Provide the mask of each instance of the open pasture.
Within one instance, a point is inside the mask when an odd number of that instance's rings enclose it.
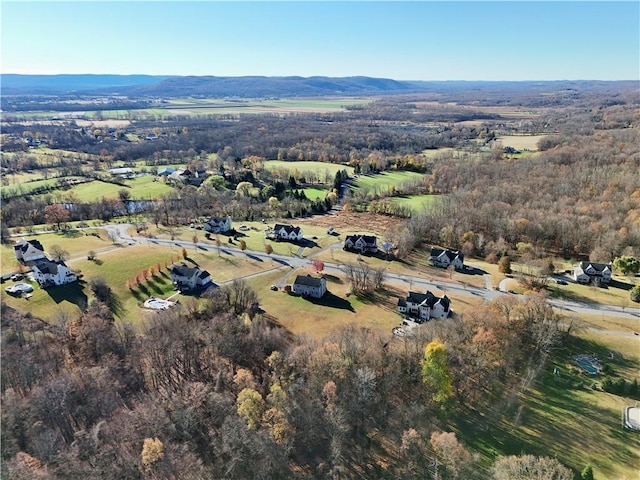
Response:
[[[403,171],[397,171],[395,172],[385,172],[377,174],[365,175],[360,175],[352,184],[352,188],[364,190],[377,191],[388,191],[392,186],[397,187],[402,184],[408,182],[421,182],[424,176],[423,174],[415,172]]]
[[[118,198],[120,190],[126,190],[130,195],[130,199],[157,199],[163,194],[171,191],[172,187],[160,181],[155,181],[157,177],[150,175],[145,175],[131,179],[123,180],[124,186],[119,184],[100,181],[96,180],[78,185],[63,191],[67,198],[83,202],[92,202],[104,198]]]
[[[290,172],[297,172],[302,175],[306,172],[312,172],[317,176],[321,176],[328,172],[331,177],[329,181],[332,181],[338,171],[346,170],[349,175],[353,175],[354,171],[353,167],[340,164],[334,164],[322,162],[304,161],[291,161],[269,160],[264,162],[263,163],[263,169],[268,170],[284,170]]]
[[[502,136],[497,138],[496,141],[502,144],[503,147],[511,147],[518,150],[538,151],[538,142],[542,139],[548,135],[509,135],[507,136]]]
[[[399,196],[391,198],[390,200],[400,205],[408,207],[415,212],[419,212],[427,210],[432,207],[436,202],[440,201],[440,196],[434,195],[410,195],[406,196]]]

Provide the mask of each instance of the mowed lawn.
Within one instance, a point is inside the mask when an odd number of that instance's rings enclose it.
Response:
[[[34,284],[33,296],[28,300],[8,295],[2,289],[2,298],[10,305],[44,319],[50,321],[63,310],[67,315],[78,316],[92,296],[88,283],[93,278],[99,277],[104,278],[113,291],[116,300],[114,312],[118,318],[136,321],[140,319],[143,311],[139,306],[151,296],[165,298],[175,293],[166,264],[183,263],[209,271],[215,284],[280,267],[280,264],[253,259],[242,254],[236,250],[230,255],[225,253],[209,252],[198,249],[187,249],[187,259],[182,258],[182,249],[155,245],[115,246],[111,244],[107,250],[99,251],[96,261],[87,260],[84,250],[89,246],[97,246],[89,243],[72,245],[67,243],[65,248],[76,247],[66,265],[82,275],[80,282],[44,290]],[[154,276],[149,275],[146,281],[142,281],[142,272],[153,267],[156,272]],[[137,276],[142,283],[133,287],[133,281]],[[133,288],[126,287],[128,280]],[[3,259],[7,250],[3,250]],[[63,246],[65,242],[57,242]]]
[[[611,479],[628,479],[637,478],[640,461],[640,437],[637,433],[622,429],[621,420],[623,407],[636,405],[636,400],[600,391],[598,387],[605,376],[599,375],[592,377],[582,373],[572,360],[574,354],[596,355],[617,374],[629,381],[636,377],[640,364],[640,339],[632,337],[620,337],[615,335],[584,332],[572,338],[564,349],[558,353],[556,362],[546,366],[532,387],[524,391],[501,418],[472,424],[460,419],[460,432],[464,442],[482,453],[486,462],[498,455],[519,455],[524,452],[535,455],[556,457],[559,461],[580,473],[587,463],[594,465],[594,478]],[[615,359],[609,358],[612,352]]]
[[[365,175],[360,175],[352,184],[352,188],[380,192],[389,190],[391,186],[397,187],[406,182],[410,182],[414,181],[418,182],[422,181],[424,175],[416,172],[402,171],[397,171],[395,172],[384,172],[379,174]]]
[[[351,324],[369,328],[383,335],[392,335],[391,330],[400,323],[401,318],[396,311],[397,297],[390,291],[363,301],[352,295],[346,296],[351,287],[344,279],[330,275],[326,275],[328,293],[321,299],[306,299],[281,291],[272,291],[268,287],[279,282],[284,284],[293,282],[296,275],[312,274],[311,270],[302,269],[294,272],[279,272],[253,278],[247,282],[258,293],[260,305],[268,319],[275,321],[293,333],[305,335],[319,339],[344,326]]]
[[[130,199],[155,199],[172,190],[172,187],[160,181],[156,181],[157,177],[152,175],[147,175],[124,181],[126,186],[99,181],[92,182],[76,186],[69,190],[79,201],[88,202],[99,200],[101,198],[118,198],[121,190],[126,190],[130,195]]]

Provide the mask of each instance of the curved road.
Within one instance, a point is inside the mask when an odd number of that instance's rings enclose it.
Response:
[[[487,287],[485,289],[425,278],[392,272],[386,272],[385,276],[387,280],[406,283],[412,288],[417,287],[422,289],[433,288],[462,295],[473,295],[489,301],[500,297],[515,295],[492,289],[490,280],[485,279]],[[630,319],[640,319],[640,308],[626,308],[592,303],[567,301],[556,299],[549,299],[548,303],[554,307],[569,312],[597,315]],[[217,246],[211,243],[199,242],[195,244],[189,241],[142,237],[138,236],[133,237],[128,234],[128,230],[131,224],[104,225],[105,230],[111,232],[113,240],[131,244],[149,244],[196,248],[205,251],[217,251]],[[220,246],[221,251],[228,255],[248,255],[269,261],[273,260],[282,266],[247,276],[250,277],[270,273],[275,270],[287,267],[291,269],[311,267],[311,259],[307,257],[290,256],[275,254],[268,255],[264,252],[250,250],[240,251],[236,248],[231,249],[226,246]],[[329,273],[340,274],[345,272],[337,263],[324,262],[324,271]],[[617,334],[622,334],[633,337],[635,333],[629,333],[616,331]],[[606,330],[592,329],[599,332],[610,332]]]

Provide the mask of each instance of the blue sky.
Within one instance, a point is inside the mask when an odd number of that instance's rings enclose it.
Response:
[[[147,74],[239,76],[244,75],[284,76],[288,75],[369,76],[408,80],[551,80],[574,79],[627,80],[640,79],[640,1],[607,2],[437,1],[348,1],[297,2],[201,1],[109,1],[36,2],[28,0],[1,0],[1,73],[45,74],[76,73]]]

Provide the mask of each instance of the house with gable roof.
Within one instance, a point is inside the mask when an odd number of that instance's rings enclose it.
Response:
[[[193,267],[189,267],[184,263],[177,265],[171,265],[169,269],[172,282],[177,289],[186,291],[191,290],[195,290],[207,288],[213,282],[208,271]]]
[[[586,261],[582,261],[574,270],[574,279],[579,283],[587,284],[592,282],[596,283],[600,282],[606,284],[610,283],[612,274],[612,263],[602,263]]]
[[[281,224],[276,224],[273,228],[266,231],[266,237],[272,239],[278,240],[299,241],[303,240],[303,234],[302,229],[298,226],[289,225]]]
[[[77,280],[77,275],[67,267],[64,261],[52,261],[45,258],[45,259],[36,260],[32,266],[34,279],[43,287],[53,286],[54,285],[58,286],[74,282]]]
[[[224,233],[232,230],[232,221],[230,216],[224,217],[212,217],[204,224],[203,229],[208,232],[215,233]]]
[[[457,270],[462,270],[464,267],[464,254],[456,250],[436,248],[437,247],[431,247],[430,256],[428,262],[436,267],[445,268],[452,266]]]
[[[306,297],[308,296],[316,298],[320,298],[327,292],[325,278],[321,277],[314,277],[310,275],[298,275],[292,285],[292,291],[296,294]]]
[[[377,244],[377,236],[361,235],[355,234],[357,235],[347,235],[344,242],[343,250],[353,251],[357,251],[361,253],[375,253],[378,251]]]
[[[42,259],[46,259],[43,246],[41,244],[38,240],[21,240],[14,245],[14,252],[17,260],[24,263],[31,262]]]
[[[409,291],[405,299],[398,299],[398,313],[423,321],[429,320],[431,318],[435,318],[439,319],[446,318],[450,312],[450,300],[446,295],[442,297],[437,297],[429,291],[422,293]]]

